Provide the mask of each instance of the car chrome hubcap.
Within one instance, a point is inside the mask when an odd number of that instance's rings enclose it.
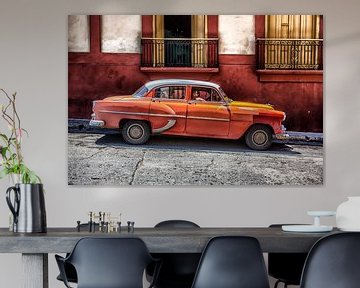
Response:
[[[267,143],[268,139],[268,136],[266,132],[262,130],[260,130],[255,132],[252,138],[253,139],[253,143],[259,146],[261,146]]]
[[[142,137],[144,133],[144,131],[142,127],[136,124],[134,124],[130,126],[128,130],[128,134],[129,138],[136,139],[138,139]]]

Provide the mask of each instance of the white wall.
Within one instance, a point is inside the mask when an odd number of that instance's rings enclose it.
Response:
[[[218,25],[219,35],[219,53],[222,54],[255,54],[255,19],[254,15],[219,15],[219,21]]]
[[[124,220],[130,219],[135,221],[137,226],[151,226],[165,218],[185,218],[196,221],[202,226],[266,226],[274,222],[303,222],[312,221],[306,215],[306,210],[323,209],[333,209],[349,195],[360,195],[359,181],[360,169],[360,135],[359,131],[360,109],[359,77],[360,73],[360,28],[358,24],[360,4],[359,0],[323,0],[315,1],[307,0],[290,2],[285,0],[247,0],[241,1],[193,0],[179,1],[157,0],[148,1],[104,0],[53,1],[45,0],[2,0],[0,12],[0,86],[8,91],[18,91],[19,107],[24,126],[30,133],[30,137],[26,139],[24,152],[27,162],[42,178],[46,188],[46,199],[48,219],[48,226],[73,226],[78,219],[85,219],[88,210],[105,210],[124,213]],[[165,14],[212,14],[321,13],[325,14],[325,111],[325,185],[318,187],[158,187],[67,187],[67,14]],[[0,277],[3,287],[20,287],[20,256],[1,254],[0,259]],[[0,205],[0,226],[8,225],[8,209],[5,203],[5,188],[9,185],[4,179],[0,184],[3,195]],[[50,255],[50,287],[62,287],[55,279],[56,272],[54,258]]]
[[[90,23],[88,15],[68,15],[68,52],[90,52]]]
[[[107,53],[140,53],[141,24],[141,15],[104,15],[101,20],[102,28],[101,32],[102,34],[102,52]]]

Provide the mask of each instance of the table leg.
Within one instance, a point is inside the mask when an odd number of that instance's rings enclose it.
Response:
[[[48,254],[38,254],[22,253],[22,262],[23,284],[23,288],[48,288]]]

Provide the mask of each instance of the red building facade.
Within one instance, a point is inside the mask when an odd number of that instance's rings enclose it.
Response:
[[[193,79],[210,81],[220,84],[229,97],[235,100],[272,104],[279,110],[285,111],[287,115],[285,126],[292,131],[300,131],[323,132],[323,82],[322,59],[322,16],[306,16],[311,18],[278,18],[261,15],[252,17],[253,31],[249,33],[249,50],[245,52],[230,48],[226,51],[225,39],[228,35],[223,34],[224,25],[233,25],[225,19],[220,23],[219,16],[210,15],[194,16],[178,16],[145,15],[141,18],[141,35],[135,40],[140,47],[139,51],[114,53],[104,52],[102,29],[102,16],[88,16],[88,52],[69,52],[68,59],[68,118],[76,118],[89,119],[92,112],[92,101],[112,95],[121,95],[132,94],[138,87],[151,80],[170,78]],[[304,23],[304,19],[309,19],[307,27],[296,27],[297,23]],[[298,36],[294,31],[300,31]],[[309,36],[312,30],[314,35]],[[275,33],[285,34],[279,36]],[[236,43],[230,47],[236,47]]]

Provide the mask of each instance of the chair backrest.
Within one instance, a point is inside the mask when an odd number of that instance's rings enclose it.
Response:
[[[157,228],[200,228],[200,226],[193,222],[186,220],[166,220],[156,224],[154,227]]]
[[[307,253],[268,253],[268,271],[269,275],[275,278],[280,280],[288,285],[299,285],[300,283],[301,276],[304,265],[307,255]],[[289,224],[272,224],[268,227],[273,228],[281,228],[282,225],[291,225]]]
[[[86,287],[117,288],[143,288],[143,274],[145,269],[153,260],[149,253],[145,244],[141,239],[135,238],[82,238],[77,243],[67,260],[70,263],[75,267],[78,279],[78,288]]]
[[[162,267],[158,276],[157,283],[157,287],[169,287],[173,286],[178,287],[189,287],[193,281],[194,276],[200,259],[201,254],[191,253],[163,253],[159,254],[156,254],[156,258],[162,259]],[[173,229],[180,228],[200,228],[200,226],[193,222],[186,220],[168,220],[157,223],[154,228],[169,228]]]
[[[192,288],[268,288],[269,284],[265,264],[260,245],[256,238],[244,236],[221,236],[210,239],[202,255],[195,277]]]
[[[347,233],[343,233],[333,234],[322,238],[316,242],[310,251],[306,261],[301,281],[301,288],[356,288],[360,287],[360,232],[349,232]]]

